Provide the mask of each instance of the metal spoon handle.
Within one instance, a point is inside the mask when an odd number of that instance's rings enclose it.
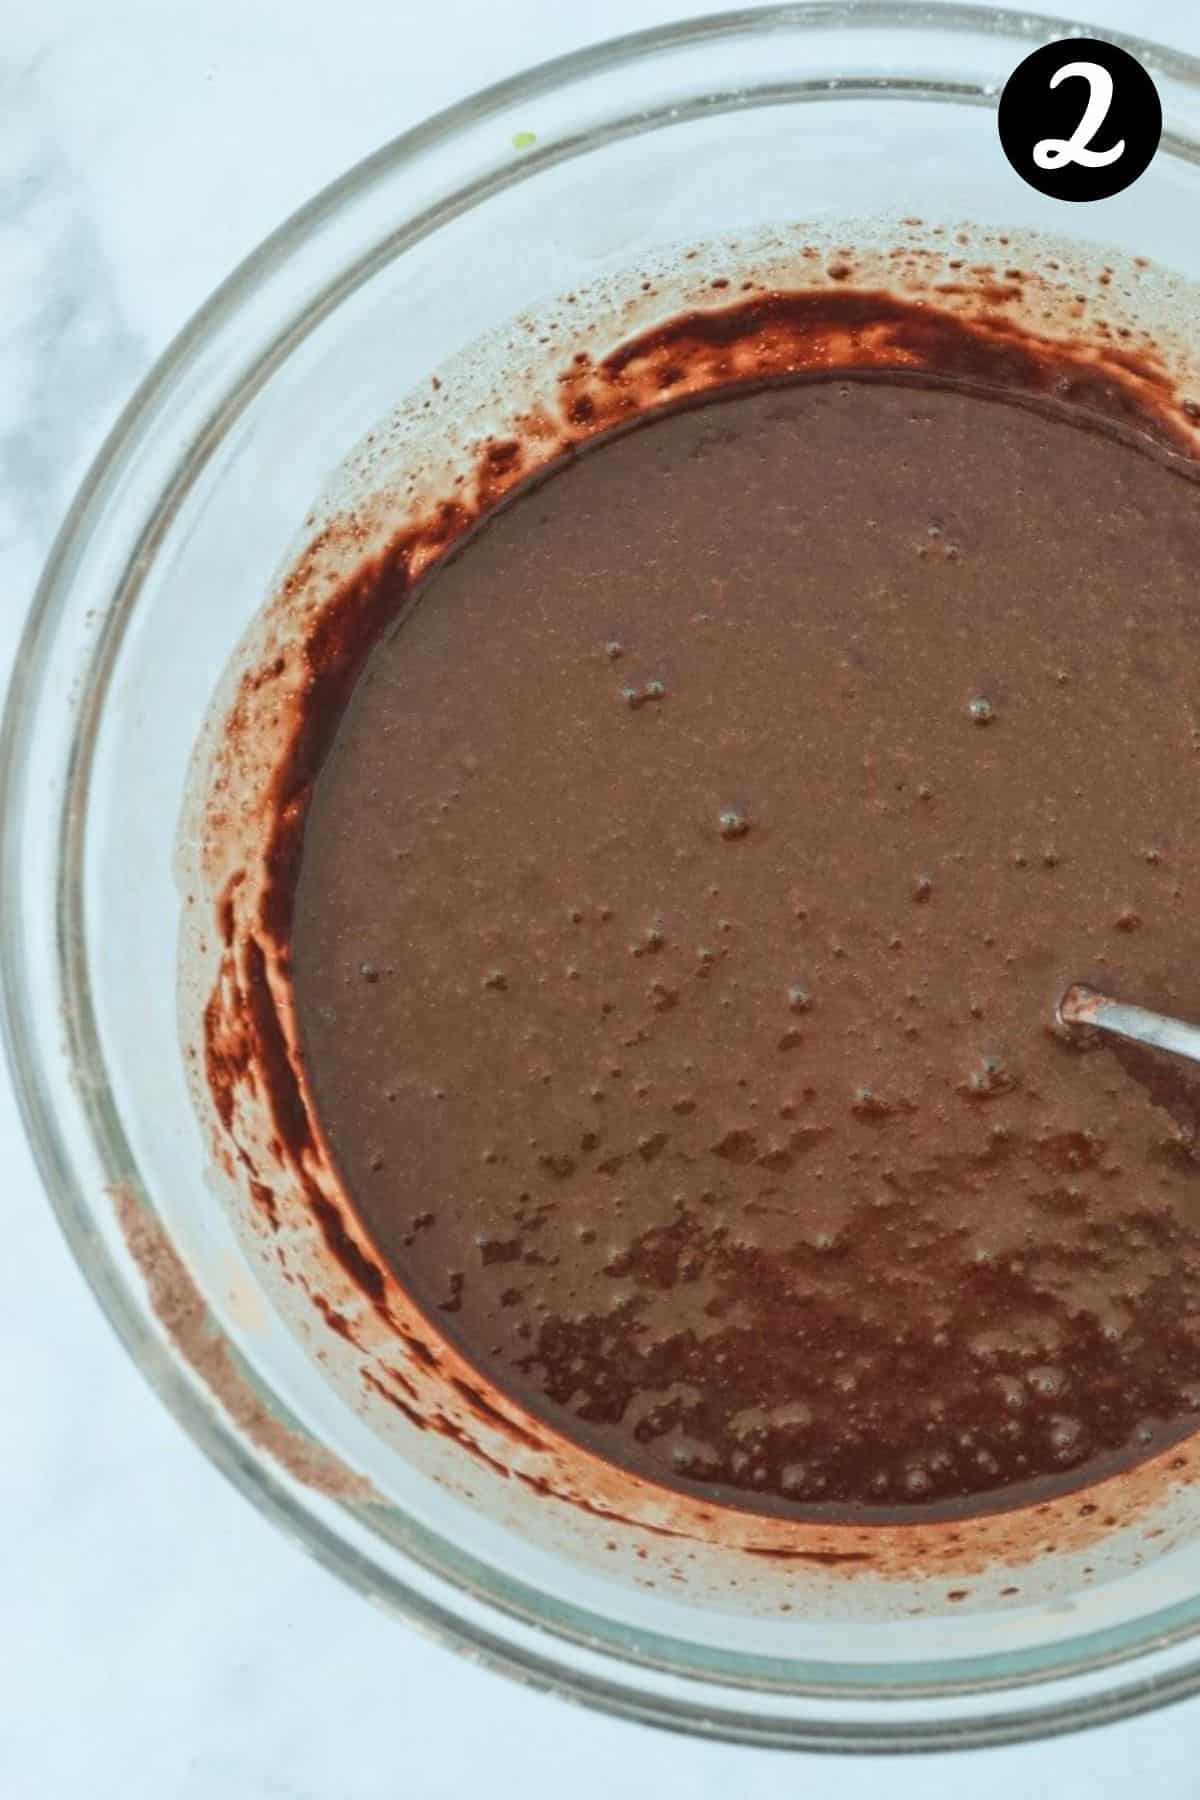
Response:
[[[1164,1049],[1200,1062],[1200,1028],[1145,1008],[1120,1002],[1082,985],[1073,985],[1063,996],[1058,1009],[1060,1019],[1065,1023],[1092,1026],[1149,1046]]]

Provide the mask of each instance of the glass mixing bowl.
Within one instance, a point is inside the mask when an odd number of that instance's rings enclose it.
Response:
[[[239,1214],[193,1108],[177,1007],[179,937],[190,863],[178,826],[213,696],[332,471],[391,406],[513,318],[657,262],[667,245],[743,241],[797,219],[826,243],[855,236],[849,221],[920,219],[947,244],[963,224],[995,243],[1047,231],[1090,268],[1109,246],[1131,311],[1167,312],[1185,342],[1200,242],[1178,229],[1200,200],[1200,63],[1126,38],[1159,83],[1166,123],[1161,153],[1136,188],[1092,207],[1061,208],[1019,183],[999,153],[993,108],[1007,74],[1032,47],[1074,29],[1055,19],[953,6],[816,4],[726,14],[643,33],[548,64],[459,105],[381,150],[289,221],[231,277],[171,348],[127,409],[76,499],[49,560],[24,637],[0,739],[4,1030],[28,1130],[63,1230],[114,1327],[178,1420],[247,1497],[364,1594],[521,1679],[638,1719],[753,1743],[821,1748],[908,1749],[1012,1740],[1111,1719],[1200,1689],[1200,1519],[1186,1451],[1179,1481],[1086,1543],[1055,1514],[1018,1569],[998,1551],[955,1587],[952,1563],[891,1578],[749,1555],[746,1542],[670,1538],[642,1521],[594,1516],[478,1465],[459,1444],[367,1413]]]

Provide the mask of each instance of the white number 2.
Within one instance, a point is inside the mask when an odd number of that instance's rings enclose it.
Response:
[[[1073,162],[1092,169],[1113,164],[1125,151],[1124,137],[1108,150],[1098,151],[1090,149],[1091,142],[1106,120],[1113,96],[1113,80],[1107,69],[1094,62],[1076,61],[1063,65],[1053,76],[1049,84],[1052,90],[1071,77],[1082,77],[1089,83],[1089,97],[1083,117],[1070,138],[1044,138],[1036,144],[1033,151],[1034,162],[1040,169],[1052,171]]]

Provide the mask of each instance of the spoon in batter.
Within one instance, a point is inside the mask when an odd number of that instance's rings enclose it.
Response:
[[[1167,1050],[1200,1062],[1200,1028],[1136,1005],[1120,1002],[1079,983],[1067,988],[1058,1005],[1058,1017],[1065,1024],[1095,1027],[1148,1046]]]

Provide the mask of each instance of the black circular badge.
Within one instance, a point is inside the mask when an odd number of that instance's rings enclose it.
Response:
[[[1158,147],[1162,129],[1162,106],[1152,77],[1132,55],[1108,42],[1089,38],[1069,38],[1038,48],[1020,63],[1009,78],[999,100],[998,127],[1002,146],[1009,163],[1026,182],[1050,198],[1074,202],[1094,201],[1120,193],[1146,170]]]

